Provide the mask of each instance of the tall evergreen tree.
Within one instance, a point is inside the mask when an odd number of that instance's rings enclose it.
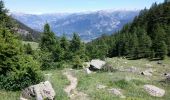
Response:
[[[142,30],[138,33],[140,34],[139,39],[139,57],[142,58],[150,57],[152,44],[151,38],[149,37],[144,29],[140,29]]]
[[[67,51],[69,47],[69,43],[65,35],[63,35],[60,40],[60,44],[61,48],[65,51]]]
[[[129,43],[129,47],[130,51],[129,49],[130,53],[129,51],[129,56],[134,59],[137,59],[139,56],[139,45],[138,38],[136,34],[137,33],[132,33],[132,37],[131,35]]]
[[[40,45],[41,50],[42,50],[50,52],[54,51],[56,46],[56,39],[55,35],[51,30],[49,24],[45,24],[44,28],[44,32],[42,33]]]
[[[72,53],[80,53],[81,47],[82,47],[82,43],[80,38],[78,34],[74,33],[73,32],[73,37],[70,43],[70,49]]]

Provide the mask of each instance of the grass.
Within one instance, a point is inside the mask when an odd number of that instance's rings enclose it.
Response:
[[[122,99],[108,92],[108,89],[115,88],[120,88],[124,96],[126,96],[126,100],[170,100],[170,84],[167,84],[163,82],[161,82],[164,78],[163,74],[167,72],[170,72],[170,58],[165,59],[167,60],[162,61],[164,65],[157,64],[157,61],[150,61],[145,59],[137,60],[130,60],[118,58],[109,58],[105,60],[113,65],[113,67],[118,69],[123,68],[123,69],[132,67],[133,66],[137,68],[138,70],[143,71],[149,68],[151,68],[156,71],[153,72],[153,76],[144,76],[139,73],[123,72],[119,71],[111,72],[101,72],[93,73],[89,75],[87,75],[83,69],[81,70],[73,70],[75,75],[78,79],[78,83],[77,90],[86,93],[91,99],[92,100],[120,100]],[[51,77],[49,79],[50,83],[51,82],[56,93],[56,100],[67,100],[69,99],[63,89],[69,84],[69,82],[66,77],[62,74],[64,70],[66,69],[62,70],[56,69],[58,70],[51,70],[42,72],[45,74],[51,73]],[[151,96],[147,93],[145,91],[142,86],[146,84],[149,84],[154,85],[165,90],[166,92],[165,96],[160,98]],[[1,90],[0,91],[0,100],[18,100],[18,99],[20,95],[20,91],[16,92],[9,92]],[[99,85],[99,84],[107,86],[105,89],[97,89],[97,85]]]
[[[55,99],[58,100],[68,100],[67,94],[65,93],[63,89],[64,89],[65,86],[69,84],[69,82],[66,77],[62,74],[62,70],[49,70],[51,71],[46,71],[42,72],[45,74],[49,74],[50,72],[51,76],[49,79],[50,83],[51,82],[54,89],[56,93],[56,95]],[[0,91],[0,100],[19,100],[20,95],[20,91],[16,92],[9,92],[1,90]]]
[[[28,42],[31,46],[33,50],[34,50],[38,49],[39,43],[35,42],[22,41],[23,44],[28,44]]]
[[[122,72],[118,71],[114,72],[101,72],[95,73],[88,75],[81,70],[76,72],[77,75],[79,80],[78,89],[80,91],[82,91],[89,95],[92,100],[119,100],[120,98],[113,95],[108,92],[108,89],[114,88],[118,88],[122,90],[123,94],[126,96],[126,100],[170,100],[170,90],[170,84],[166,84],[162,82],[159,81],[162,81],[164,79],[163,74],[167,72],[170,72],[170,60],[168,57],[166,60],[162,61],[164,65],[165,66],[157,64],[157,61],[149,61],[145,59],[137,60],[131,60],[116,58],[110,58],[106,60],[106,61],[111,63],[115,68],[119,69],[121,65],[121,68],[130,68],[132,65],[141,71],[151,68],[154,70],[153,76],[149,77],[150,76],[143,76],[139,74],[141,73]],[[154,85],[163,89],[165,89],[166,93],[164,97],[160,98],[154,97],[147,94],[143,88],[144,83],[145,84],[149,84]],[[107,86],[107,88],[105,89],[98,89],[95,87],[99,84],[101,84]],[[149,66],[148,68],[148,64],[153,66]]]

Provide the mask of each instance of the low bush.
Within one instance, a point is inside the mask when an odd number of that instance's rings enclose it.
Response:
[[[30,56],[21,55],[14,58],[17,60],[11,63],[13,63],[12,65],[9,64],[10,67],[11,65],[11,69],[11,70],[4,74],[1,74],[0,77],[0,87],[1,89],[12,90],[20,90],[31,85],[36,84],[42,81],[43,79],[43,77],[40,71],[39,64],[37,61],[33,60],[34,59]]]
[[[107,62],[103,67],[101,70],[101,71],[108,72],[116,72],[118,70],[110,63],[112,62]]]

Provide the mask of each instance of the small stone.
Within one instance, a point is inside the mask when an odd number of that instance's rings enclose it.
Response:
[[[120,97],[121,98],[126,98],[122,93],[120,89],[112,88],[113,89],[108,89],[109,92],[115,95]]]
[[[103,89],[107,87],[107,86],[99,84],[97,85],[97,89]]]
[[[140,73],[143,75],[148,76],[152,76],[153,70],[152,69],[148,69]]]
[[[170,73],[166,73],[164,74],[165,76],[167,81],[170,81]]]

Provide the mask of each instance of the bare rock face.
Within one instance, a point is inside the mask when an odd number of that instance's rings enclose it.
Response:
[[[126,98],[122,93],[120,89],[112,88],[113,89],[108,89],[109,92],[115,95],[120,97],[121,98]]]
[[[20,100],[29,99],[35,97],[36,99],[37,100],[45,100],[43,99],[53,100],[55,96],[55,92],[53,88],[52,87],[51,83],[48,81],[44,81],[46,82],[42,82],[36,85],[31,86],[23,90],[21,95]]]
[[[165,90],[164,90],[152,85],[144,85],[144,88],[146,92],[147,92],[152,96],[159,97],[163,97],[165,93]]]

